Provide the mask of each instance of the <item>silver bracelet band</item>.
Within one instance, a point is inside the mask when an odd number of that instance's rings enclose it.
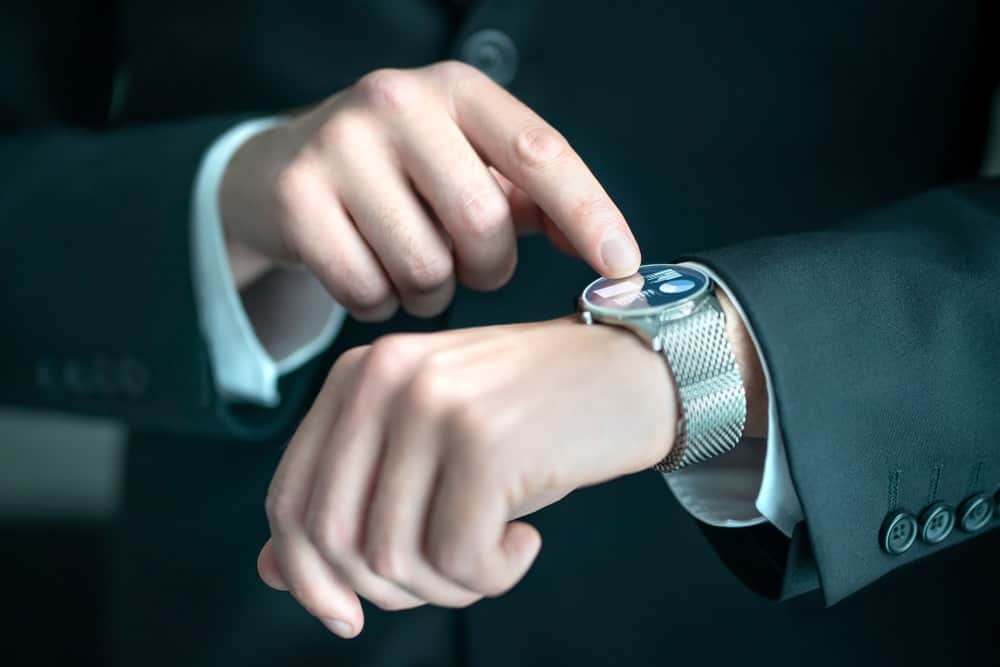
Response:
[[[653,343],[666,357],[679,390],[681,410],[675,442],[669,454],[653,467],[660,472],[671,472],[691,464],[706,460],[729,451],[735,447],[741,437],[746,419],[747,405],[742,379],[726,333],[725,315],[715,297],[706,298],[695,313],[662,327]]]

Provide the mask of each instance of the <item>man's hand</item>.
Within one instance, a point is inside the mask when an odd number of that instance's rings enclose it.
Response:
[[[363,616],[357,594],[390,611],[427,603],[458,608],[507,591],[523,576],[541,548],[538,531],[516,518],[552,503],[577,488],[648,468],[668,454],[676,429],[676,395],[665,361],[630,332],[611,326],[584,326],[569,318],[544,323],[488,327],[430,334],[394,335],[346,353],[336,363],[315,402],[288,447],[271,484],[266,505],[272,537],[261,552],[257,568],[265,582],[292,595],[339,636],[350,637],[361,631]]]
[[[236,281],[243,284],[279,262],[301,262],[319,278],[333,296],[359,320],[387,319],[400,304],[413,315],[430,316],[444,310],[453,295],[456,278],[473,289],[497,289],[510,278],[516,263],[516,230],[544,230],[560,249],[577,253],[605,277],[622,277],[635,271],[641,262],[638,247],[620,211],[566,140],[538,115],[476,69],[458,62],[445,62],[414,70],[378,70],[289,122],[255,136],[237,151],[226,170],[220,191],[220,209]]]

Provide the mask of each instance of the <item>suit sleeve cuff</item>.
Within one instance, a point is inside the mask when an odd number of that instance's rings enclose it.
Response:
[[[193,279],[200,327],[208,347],[210,362],[217,391],[223,399],[273,407],[281,403],[277,380],[316,356],[332,342],[342,326],[346,313],[329,295],[318,281],[305,270],[281,269],[268,273],[240,293],[237,289],[230,268],[218,205],[219,187],[230,158],[245,141],[282,121],[276,118],[263,118],[240,123],[219,137],[204,154],[195,179],[191,209],[191,238]]]
[[[691,263],[695,267],[707,273],[730,298],[751,336],[765,375],[768,399],[768,436],[766,440],[745,438],[730,452],[705,462],[663,475],[668,485],[684,508],[701,522],[720,527],[747,527],[769,521],[789,538],[795,525],[803,520],[801,505],[792,483],[780,430],[770,374],[756,337],[740,304],[725,284],[713,271],[704,265]]]

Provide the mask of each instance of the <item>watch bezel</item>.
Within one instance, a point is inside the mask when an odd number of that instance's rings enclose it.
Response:
[[[711,291],[713,286],[711,278],[704,272],[691,266],[665,263],[644,265],[639,268],[654,267],[658,270],[673,269],[696,274],[703,278],[703,284],[698,290],[674,303],[638,309],[612,309],[597,305],[587,300],[586,295],[595,285],[606,278],[600,277],[590,282],[582,291],[579,297],[580,311],[591,313],[593,317],[605,320],[625,321],[638,320],[650,318],[662,322],[681,318],[691,314]]]

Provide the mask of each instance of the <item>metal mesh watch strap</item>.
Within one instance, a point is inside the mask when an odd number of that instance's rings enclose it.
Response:
[[[679,420],[677,436],[669,454],[653,468],[659,471],[668,472],[723,454],[735,447],[742,434],[746,418],[746,399],[741,376],[726,333],[725,316],[716,298],[709,295],[693,314],[663,324],[653,344],[666,356],[678,387],[682,413]]]

